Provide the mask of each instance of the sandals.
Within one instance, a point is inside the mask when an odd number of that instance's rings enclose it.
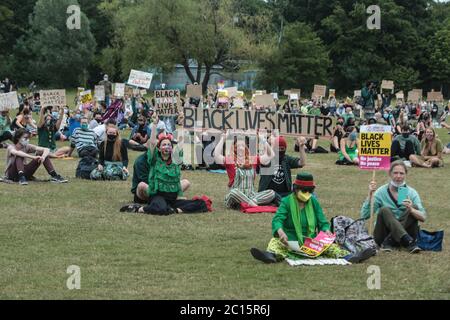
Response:
[[[137,213],[138,213],[138,211],[142,206],[138,204],[130,204],[132,205],[127,205],[122,207],[120,210],[120,212]]]

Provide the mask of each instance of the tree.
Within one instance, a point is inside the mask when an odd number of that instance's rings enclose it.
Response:
[[[448,19],[444,27],[440,30],[438,30],[432,38],[430,42],[429,50],[428,54],[429,60],[429,67],[433,76],[433,80],[440,82],[442,86],[450,84],[450,19]]]
[[[131,68],[145,68],[152,67],[161,68],[165,71],[173,70],[176,64],[181,64],[191,82],[201,83],[205,92],[208,84],[213,66],[220,65],[226,70],[238,71],[240,60],[251,58],[253,52],[250,48],[249,41],[252,37],[237,26],[237,21],[231,0],[150,0],[146,1],[138,1],[132,5],[124,6],[116,18],[119,21],[116,26],[116,30],[118,37],[117,43],[121,49],[122,76],[127,76]],[[198,67],[196,72],[192,72],[192,61]],[[113,56],[109,51],[109,57]]]
[[[28,62],[24,71],[30,75],[29,81],[36,80],[40,85],[47,86],[73,86],[86,82],[87,78],[86,68],[91,63],[96,47],[96,42],[90,30],[90,24],[88,19],[82,11],[80,15],[81,28],[72,30],[68,28],[66,23],[69,16],[67,10],[70,5],[78,5],[78,0],[37,0],[30,22],[30,28],[25,36],[18,42],[17,47],[18,54],[23,58],[18,63]]]
[[[314,31],[308,25],[301,23],[295,23],[287,26],[279,48],[275,45],[271,46],[273,50],[268,50],[267,54],[262,56],[260,63],[261,70],[257,82],[264,87],[278,90],[302,87],[305,91],[312,91],[313,85],[321,83],[327,83],[328,70],[331,65],[327,50],[323,43]]]

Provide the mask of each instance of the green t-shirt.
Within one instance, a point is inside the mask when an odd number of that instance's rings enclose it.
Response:
[[[56,143],[55,138],[56,128],[52,127],[53,128],[48,128],[44,126],[40,128],[38,128],[38,146],[46,148],[48,148],[51,150],[56,150]]]
[[[172,193],[177,193],[178,195],[182,195],[181,180],[181,166],[173,161],[169,164],[161,158],[160,152],[156,149],[152,152],[148,150],[148,162],[150,170],[149,175],[149,187],[148,192],[149,196],[153,196],[159,192]],[[179,152],[179,159],[182,160],[182,149]]]
[[[442,142],[438,139],[436,139],[436,154],[432,154],[432,150],[429,150],[428,154],[423,155],[425,156],[436,156],[443,151],[443,147]],[[426,145],[425,138],[421,143],[421,150],[425,150],[424,149]]]
[[[4,117],[0,116],[0,135],[1,135],[6,131],[8,131],[8,126],[9,128],[8,122],[6,117]]]

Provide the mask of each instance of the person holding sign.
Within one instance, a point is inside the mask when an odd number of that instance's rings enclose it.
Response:
[[[62,158],[70,153],[70,147],[64,147],[57,150],[56,143],[56,137],[59,131],[64,114],[64,110],[62,107],[59,112],[56,111],[52,112],[50,111],[54,109],[51,106],[46,108],[41,108],[40,112],[40,116],[37,127],[38,127],[38,146],[41,147],[50,149],[51,154],[50,155],[51,158]]]
[[[149,199],[147,206],[135,205],[130,205],[122,207],[120,211],[125,212],[143,213],[157,215],[168,215],[176,213],[186,213],[207,212],[208,210],[205,202],[201,200],[180,200],[179,197],[183,195],[181,180],[181,166],[183,153],[182,148],[182,137],[178,138],[178,145],[174,148],[174,140],[172,135],[168,135],[162,134],[157,137],[157,126],[159,119],[157,115],[154,115],[151,131],[151,135],[147,146],[148,150],[147,157],[149,171],[147,195]]]
[[[435,129],[431,128],[426,128],[425,135],[421,143],[421,155],[411,155],[410,160],[413,166],[427,168],[442,167],[444,164],[442,155],[443,149],[443,145],[440,139],[437,138],[436,134]]]
[[[291,247],[294,241],[299,248],[303,246],[307,238],[314,239],[321,231],[332,237],[330,225],[317,198],[313,194],[316,187],[313,176],[307,172],[298,174],[294,183],[293,188],[294,192],[289,196],[283,199],[279,208],[272,220],[272,231],[273,239],[268,243],[267,251],[263,251],[256,248],[251,248],[251,253],[254,258],[265,263],[273,263],[278,262],[290,257],[295,258],[301,257]],[[336,244],[331,244],[322,254],[323,257],[334,258],[343,258],[353,263],[359,263],[367,259],[376,254],[375,250],[371,248],[352,254],[341,248]]]
[[[389,172],[390,182],[377,189],[377,185],[375,181],[371,181],[369,188],[369,195],[361,209],[361,218],[366,219],[370,219],[370,199],[374,197],[373,204],[374,213],[376,216],[376,222],[374,232],[374,237],[375,241],[381,248],[384,251],[390,252],[395,247],[401,246],[407,249],[410,253],[416,253],[421,251],[416,242],[419,229],[419,222],[425,222],[426,218],[426,212],[422,205],[421,200],[417,191],[406,184],[406,178],[408,170],[403,161],[396,161],[391,164]]]
[[[261,192],[256,192],[254,182],[258,165],[269,165],[275,155],[271,146],[265,140],[265,151],[263,155],[259,156],[251,156],[249,148],[246,141],[236,138],[232,145],[231,156],[224,157],[223,152],[223,147],[225,142],[231,135],[230,131],[223,135],[215,148],[214,154],[215,164],[224,164],[229,178],[229,185],[230,190],[225,199],[226,207],[232,209],[239,209],[242,202],[246,203],[251,207],[266,205],[272,203],[276,196],[275,191],[271,190],[265,190]]]
[[[28,185],[28,180],[34,179],[33,175],[42,164],[44,166],[47,172],[51,177],[51,182],[60,183],[67,183],[68,181],[59,175],[55,170],[49,157],[50,153],[49,149],[36,146],[29,143],[30,134],[23,128],[16,130],[13,139],[13,145],[10,145],[7,150],[7,165],[5,175],[7,179],[15,182],[19,182],[20,185]],[[31,159],[31,162],[25,163],[25,159]]]

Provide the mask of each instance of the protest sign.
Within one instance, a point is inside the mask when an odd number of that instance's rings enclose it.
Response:
[[[382,80],[381,89],[391,90],[393,91],[395,87],[394,86],[394,81],[388,80]]]
[[[161,116],[166,116],[177,115],[181,107],[180,90],[155,90],[154,94],[156,113]]]
[[[438,92],[432,91],[433,92],[428,92],[427,97],[427,101],[430,102],[440,102],[444,101],[442,92]]]
[[[59,106],[59,107],[67,105],[66,100],[66,90],[41,90],[40,93],[40,97],[41,107],[54,106]]]
[[[289,96],[291,94],[291,90],[284,90],[283,94],[286,96]]]
[[[330,89],[329,92],[329,97],[336,97],[336,90],[334,89]]]
[[[215,96],[217,93],[218,88],[217,85],[208,85],[207,92],[208,96],[209,95]]]
[[[202,96],[202,86],[200,85],[191,84],[187,86],[186,95],[186,97],[193,98],[201,98]]]
[[[14,91],[8,93],[0,94],[0,111],[6,111],[11,109],[15,109],[19,108],[19,103],[17,93],[18,92]]]
[[[272,96],[274,100],[279,100],[279,98],[278,93],[271,93]]]
[[[390,126],[376,125],[371,125],[369,126],[362,126],[360,133],[359,158],[360,163],[359,164],[360,169],[365,170],[390,170],[391,156],[392,130]]]
[[[332,135],[333,119],[329,117],[322,117],[309,115],[280,113],[273,111],[232,109],[227,110],[213,109],[184,108],[185,119],[184,120],[184,128],[188,130],[197,131],[201,131],[209,129],[214,129],[222,131],[230,130],[234,129],[247,131],[250,130],[279,130],[280,134],[288,136],[296,136],[300,135],[308,137],[313,137],[317,136],[329,139]]]
[[[403,91],[399,91],[401,92],[396,93],[396,99],[399,100],[404,100],[404,95]]]
[[[87,103],[92,102],[93,99],[91,90],[87,90],[80,93],[80,95],[82,104],[86,104]]]
[[[114,94],[115,97],[124,97],[125,95],[125,84],[121,83],[115,83]]]
[[[95,88],[95,99],[98,101],[105,101],[105,89],[104,85],[96,85]]]
[[[355,90],[354,93],[354,97],[361,97],[362,95],[362,91],[360,90]]]
[[[257,95],[255,96],[254,105],[256,109],[261,109],[270,108],[275,106],[275,102],[272,95],[270,94],[265,94],[263,95]]]
[[[136,70],[131,70],[128,82],[128,84],[136,87],[145,89],[149,89],[152,81],[153,75],[152,73],[148,73]]]
[[[311,258],[317,258],[323,253],[334,243],[336,236],[334,235],[329,235],[322,231],[314,239],[306,238],[302,246],[300,248],[298,241],[288,241],[288,246],[290,250],[303,256]]]
[[[312,96],[312,99],[322,98],[326,97],[326,88],[328,88],[324,85],[316,85],[315,84],[314,89]]]
[[[147,95],[147,90],[143,89],[144,90],[140,90],[140,95],[143,96]]]
[[[223,89],[226,90],[228,92],[228,96],[229,98],[236,97],[238,94],[238,88],[236,87],[231,87]]]
[[[408,93],[408,101],[414,102],[415,103],[419,103],[419,102],[422,98],[422,90],[420,89],[415,89],[409,92]]]
[[[291,93],[289,96],[289,100],[292,101],[300,100],[299,99],[299,97],[297,93]]]

